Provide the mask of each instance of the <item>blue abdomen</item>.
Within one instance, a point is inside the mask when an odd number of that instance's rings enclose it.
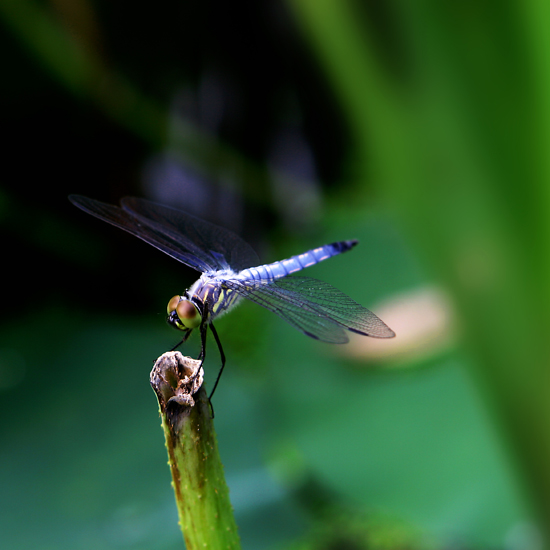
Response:
[[[277,262],[247,269],[242,271],[239,275],[246,279],[251,279],[257,281],[269,282],[291,274],[316,264],[331,257],[347,251],[354,247],[359,242],[355,240],[342,241],[322,246]]]

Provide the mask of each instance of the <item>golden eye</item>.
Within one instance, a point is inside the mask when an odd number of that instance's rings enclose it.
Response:
[[[195,308],[192,303],[186,300],[182,300],[177,304],[176,311],[178,316],[181,320],[188,319],[192,319],[197,313]]]
[[[176,312],[178,317],[185,326],[189,328],[195,328],[199,326],[202,320],[201,316],[194,304],[188,300],[183,299],[177,304],[176,308]]]
[[[177,295],[174,295],[170,300],[167,307],[167,313],[169,314],[175,310],[177,309],[178,303],[182,300],[181,296]]]

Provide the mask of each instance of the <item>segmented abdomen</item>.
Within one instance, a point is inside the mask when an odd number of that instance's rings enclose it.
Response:
[[[287,259],[264,265],[250,268],[244,270],[239,273],[239,278],[260,282],[267,283],[286,276],[316,264],[331,257],[347,251],[354,247],[359,242],[355,240],[337,242],[325,245],[291,257]]]

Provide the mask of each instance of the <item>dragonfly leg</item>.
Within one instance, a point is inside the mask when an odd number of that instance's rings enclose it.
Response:
[[[207,330],[208,326],[207,323],[203,323],[200,327],[201,343],[201,351],[198,360],[202,361],[201,362],[201,367],[204,362],[206,350],[206,346]],[[208,398],[208,402],[211,410],[211,418],[214,419],[214,409],[211,400],[213,394],[213,390]],[[211,325],[216,341],[219,346],[219,340],[215,331]],[[195,375],[196,377],[200,371],[200,366]],[[217,384],[217,379],[214,388],[214,390]],[[218,377],[219,380],[219,374]]]
[[[181,341],[174,346],[170,351],[174,351],[175,350],[181,345],[186,342],[186,341],[189,337],[191,333],[191,331],[190,329],[186,331]]]
[[[201,344],[201,349],[200,353],[197,360],[201,361],[201,367],[204,362],[206,351],[207,324],[206,323],[202,323],[199,329],[200,330]]]
[[[221,376],[224,369],[225,363],[226,361],[222,346],[216,330],[215,331],[214,325],[210,322],[210,328],[212,332],[220,353],[221,359],[221,367],[218,374],[214,385],[209,397],[210,401],[215,391]]]

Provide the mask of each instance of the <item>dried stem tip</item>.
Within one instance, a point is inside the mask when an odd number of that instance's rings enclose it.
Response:
[[[173,428],[175,427],[173,421],[177,417],[187,417],[195,403],[193,396],[200,388],[203,382],[203,370],[200,366],[201,362],[184,356],[177,352],[166,352],[157,359],[150,375],[150,383],[158,398],[161,414],[167,415]]]

